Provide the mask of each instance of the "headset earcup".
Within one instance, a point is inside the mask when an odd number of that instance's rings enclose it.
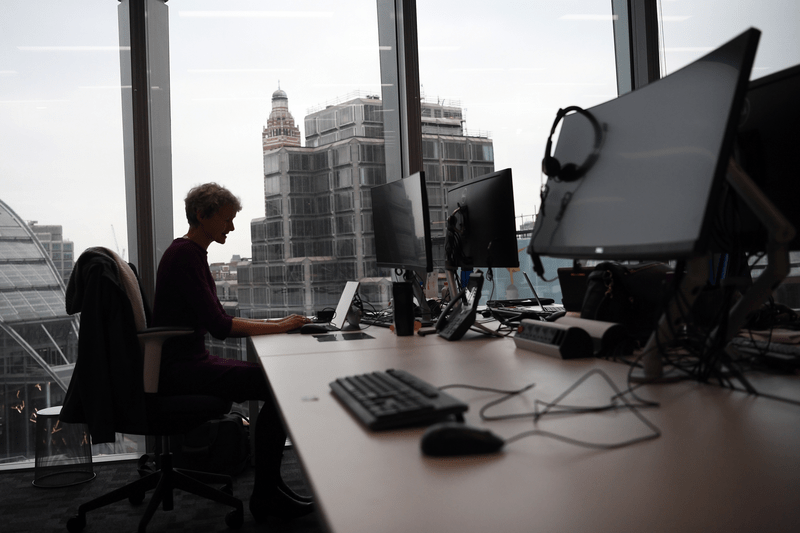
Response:
[[[546,155],[542,162],[542,170],[544,174],[550,177],[559,177],[561,170],[561,166],[559,160],[551,156]]]
[[[569,182],[574,180],[578,178],[578,168],[574,163],[569,163],[560,169],[559,178],[563,181]]]

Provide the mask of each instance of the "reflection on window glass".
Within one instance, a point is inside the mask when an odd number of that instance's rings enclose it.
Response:
[[[662,73],[671,73],[702,56],[751,27],[757,28],[762,32],[751,79],[756,79],[800,63],[800,35],[797,30],[800,19],[800,2],[776,0],[766,0],[759,2],[744,0],[711,0],[700,2],[689,0],[662,0],[661,5],[662,33],[664,46]]]

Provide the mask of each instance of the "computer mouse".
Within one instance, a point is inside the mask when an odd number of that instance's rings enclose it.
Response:
[[[430,456],[455,456],[492,453],[499,451],[504,445],[505,441],[491,431],[459,422],[442,422],[430,426],[423,435],[421,442],[421,449],[424,454]]]
[[[311,334],[328,333],[329,331],[325,326],[320,324],[309,323],[301,326],[299,330],[300,334]]]

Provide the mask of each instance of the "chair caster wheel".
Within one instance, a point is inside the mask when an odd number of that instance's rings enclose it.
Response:
[[[155,468],[149,464],[150,458],[146,453],[140,457],[137,461],[137,470],[140,477],[144,477],[154,472],[155,472]]]
[[[85,517],[80,515],[76,515],[68,519],[66,525],[67,529],[69,533],[78,533],[82,531],[85,527],[86,523]]]
[[[225,518],[225,522],[228,527],[232,529],[238,529],[242,527],[243,523],[243,510],[235,510],[228,513]]]

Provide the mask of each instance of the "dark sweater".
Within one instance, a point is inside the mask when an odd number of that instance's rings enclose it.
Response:
[[[161,361],[203,359],[207,357],[204,339],[206,332],[219,339],[223,339],[229,336],[232,325],[232,317],[226,314],[216,294],[216,286],[207,263],[207,251],[193,241],[183,238],[178,238],[173,241],[162,257],[158,269],[152,326],[184,326],[193,327],[195,331],[193,335],[171,339],[165,343]]]

